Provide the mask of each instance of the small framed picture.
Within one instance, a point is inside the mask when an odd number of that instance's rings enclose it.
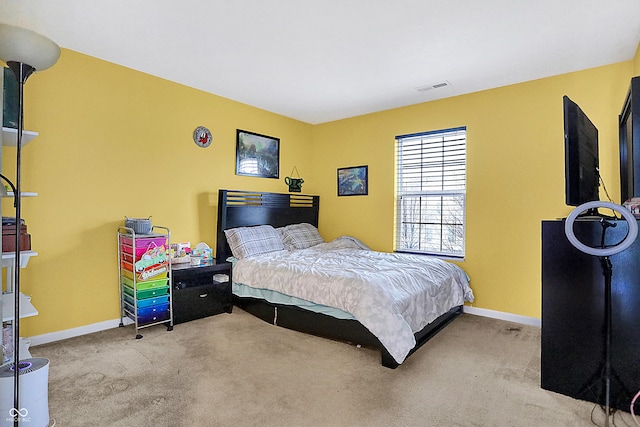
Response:
[[[338,196],[368,195],[368,166],[357,166],[355,167],[337,168],[337,180]]]
[[[272,137],[238,129],[237,134],[236,159],[236,175],[242,175],[269,178],[279,178],[279,151],[280,139]]]

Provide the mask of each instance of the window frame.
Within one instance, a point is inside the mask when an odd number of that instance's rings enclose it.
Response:
[[[467,150],[467,126],[395,136],[395,144],[394,182],[395,186],[394,229],[394,248],[395,252],[434,256],[459,260],[464,260],[466,253]],[[402,143],[407,142],[415,142],[418,138],[421,142],[417,148],[420,150],[419,178],[419,189],[401,191],[402,182],[409,180],[409,176],[403,165],[409,161],[409,155],[403,151]],[[410,221],[403,221],[403,214],[407,209],[403,204],[412,198],[417,199],[420,204],[417,222],[412,222],[418,227],[418,248],[408,247],[401,241],[405,227]],[[440,202],[438,221],[423,221],[424,213],[423,206],[430,198]],[[438,250],[434,247],[423,247],[421,233],[428,232],[430,227],[440,231]],[[441,160],[425,168],[425,150],[441,145]],[[457,246],[462,248],[448,250],[444,234],[447,229],[455,234],[459,241]],[[455,153],[460,150],[459,142],[457,147],[446,149],[447,137],[462,142],[462,153]],[[430,180],[425,178],[426,172],[433,174],[435,170],[441,175],[441,179]],[[443,209],[447,202],[462,206],[457,209]],[[438,184],[441,189],[425,189],[424,186]],[[424,140],[435,137],[441,137],[439,142],[428,142]],[[451,168],[450,173],[444,173],[447,168]],[[450,224],[446,218],[454,218]],[[456,175],[463,171],[462,178]],[[450,217],[447,212],[454,214]],[[448,184],[453,188],[446,188]]]

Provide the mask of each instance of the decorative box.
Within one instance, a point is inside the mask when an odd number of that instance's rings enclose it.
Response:
[[[10,252],[15,251],[16,228],[15,224],[10,225],[6,225],[2,224],[2,252]],[[27,232],[27,227],[24,223],[20,228],[20,249],[24,251],[25,250],[31,250],[31,236]]]

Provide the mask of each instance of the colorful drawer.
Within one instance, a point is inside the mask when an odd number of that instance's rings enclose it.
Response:
[[[139,290],[144,290],[154,288],[162,287],[168,285],[169,278],[165,276],[166,277],[157,278],[150,280],[136,283],[136,288]],[[121,279],[122,283],[130,288],[134,289],[134,283],[133,279],[126,276],[122,276]]]
[[[132,306],[136,303],[138,308],[151,306],[170,302],[169,301],[169,295],[167,294],[160,296],[153,297],[149,298],[134,300],[133,296],[126,294],[124,296],[124,301]]]
[[[164,295],[169,293],[169,286],[160,287],[140,290],[134,293],[134,289],[127,286],[123,284],[123,289],[124,293],[132,297],[139,299],[151,298]]]
[[[139,237],[135,239],[135,252],[137,259],[145,252],[149,249],[155,247],[163,246],[168,247],[168,240],[166,236],[155,236],[151,237]],[[121,250],[126,253],[130,254],[134,254],[133,243],[133,238],[126,236],[121,236]]]
[[[138,316],[138,323],[143,325],[145,324],[159,322],[164,321],[169,319],[170,315],[170,313],[168,309],[167,311],[160,313],[156,313],[148,315],[142,316]]]
[[[170,310],[165,310],[167,311],[156,313],[152,313],[144,316],[138,315],[137,317],[138,325],[141,326],[152,323],[161,322],[170,319]],[[125,310],[126,315],[133,320],[136,320],[136,315],[135,317],[132,311]]]
[[[157,246],[163,245],[167,245],[167,236],[157,236],[143,235],[144,237],[136,237],[135,241],[137,247],[144,246],[148,246],[154,244]],[[127,245],[132,246],[133,244],[133,238],[128,236],[122,236],[122,242]]]
[[[169,307],[169,302],[143,307],[137,306],[137,317],[146,317],[159,314],[168,311]],[[134,313],[135,309],[133,305],[130,304],[125,301],[125,307],[129,312]]]
[[[149,269],[134,273],[132,269],[133,267],[131,264],[123,261],[121,263],[122,270],[122,274],[127,278],[131,280],[135,279],[139,286],[140,282],[151,281],[167,277],[169,266],[168,262],[162,264],[156,265]]]

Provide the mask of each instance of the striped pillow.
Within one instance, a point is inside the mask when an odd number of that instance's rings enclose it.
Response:
[[[280,235],[276,229],[269,225],[262,225],[250,227],[241,227],[225,230],[224,231],[231,250],[234,257],[240,259],[255,255],[277,251],[284,250],[284,246]]]
[[[284,246],[287,250],[302,249],[308,248],[325,242],[319,233],[316,227],[308,223],[301,223],[279,228],[278,227]]]

